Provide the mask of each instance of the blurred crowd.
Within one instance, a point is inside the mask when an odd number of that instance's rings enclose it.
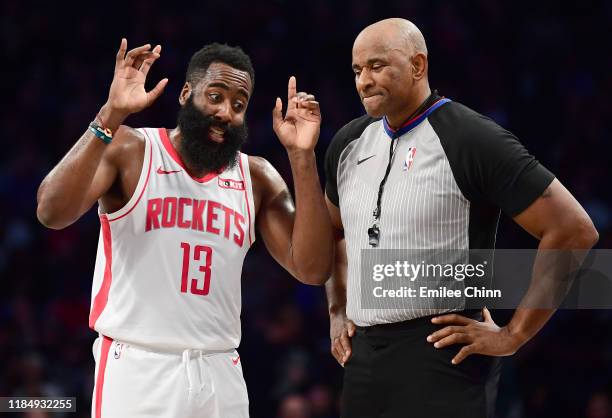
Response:
[[[600,233],[599,248],[612,248],[612,198],[610,192],[612,89],[612,1],[468,1],[400,0],[392,1],[326,0],[253,2],[233,0],[198,2],[82,2],[69,7],[53,2],[3,1],[0,6],[0,40],[3,81],[1,122],[3,151],[0,155],[0,322],[0,396],[76,396],[78,413],[66,416],[88,418],[94,368],[91,345],[96,335],[87,328],[93,268],[99,225],[94,208],[77,223],[61,231],[45,230],[36,220],[36,189],[44,176],[79,137],[105,101],[121,36],[133,47],[144,43],[163,44],[162,55],[149,74],[151,87],[163,76],[171,79],[163,96],[149,109],[128,119],[130,126],[175,126],[179,94],[190,55],[208,42],[218,41],[241,46],[251,56],[256,72],[255,92],[246,115],[250,132],[246,152],[266,157],[291,184],[287,156],[271,130],[271,111],[276,96],[284,97],[288,76],[296,75],[299,89],[315,93],[322,107],[323,125],[317,152],[321,171],[324,152],[336,129],[363,112],[354,88],[351,66],[351,45],[357,33],[368,24],[385,17],[405,17],[416,23],[425,35],[430,55],[430,85],[442,94],[487,115],[516,134],[532,153],[564,183],[588,211]],[[343,371],[329,354],[329,324],[323,288],[301,286],[271,260],[260,239],[247,256],[243,276],[243,338],[240,350],[254,418],[337,418]],[[539,335],[514,356],[505,359],[498,400],[498,418],[565,417],[612,418],[612,311],[559,311]],[[497,246],[504,248],[535,248],[537,242],[502,216]],[[511,313],[498,312],[493,315],[503,323]]]

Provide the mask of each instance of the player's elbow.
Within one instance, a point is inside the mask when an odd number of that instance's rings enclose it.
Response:
[[[54,217],[52,212],[48,210],[45,206],[39,203],[37,207],[37,211],[36,213],[38,221],[44,226],[51,229],[61,229],[62,227],[57,221],[56,217]]]
[[[316,286],[321,286],[325,284],[329,277],[329,275],[318,275],[310,274],[312,275],[305,274],[301,274],[297,276],[298,280],[304,284]]]
[[[61,211],[52,208],[54,207],[44,199],[39,199],[36,212],[37,218],[42,225],[46,227],[51,229],[58,230],[62,229],[70,225],[72,223],[62,218]]]
[[[300,269],[296,272],[295,277],[301,282],[308,285],[319,286],[324,285],[331,275],[331,262],[330,265],[320,264],[308,266],[304,268]]]

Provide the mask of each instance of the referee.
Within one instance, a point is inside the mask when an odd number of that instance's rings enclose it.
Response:
[[[518,308],[507,326],[497,326],[486,308],[473,314],[459,306],[430,306],[426,309],[363,309],[361,302],[360,251],[370,248],[391,249],[465,250],[494,248],[500,210],[540,240],[539,249],[590,249],[599,237],[588,215],[568,191],[512,135],[491,120],[430,90],[428,79],[428,58],[425,40],[417,27],[405,19],[387,19],[368,26],[356,38],[351,55],[356,87],[367,114],[348,123],[335,136],[326,153],[326,201],[337,234],[334,275],[326,286],[330,313],[332,354],[345,369],[342,408],[343,418],[446,418],[492,418],[499,374],[499,356],[511,355],[534,336],[555,310]],[[534,276],[545,267],[535,260]]]

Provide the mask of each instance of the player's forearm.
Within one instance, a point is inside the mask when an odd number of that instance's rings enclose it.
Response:
[[[37,194],[37,217],[42,224],[52,229],[61,229],[73,223],[82,213],[86,205],[92,203],[85,201],[97,169],[108,146],[93,133],[88,128],[70,150],[45,178],[39,187]],[[99,114],[103,121],[108,120],[114,132],[124,119],[103,107]]]
[[[301,281],[311,284],[323,284],[330,276],[333,254],[332,227],[319,180],[314,152],[310,151],[289,151],[289,157],[293,173],[296,206],[295,219],[291,238],[292,248],[292,261]]]
[[[74,222],[79,215],[88,189],[104,152],[106,145],[88,130],[81,137],[73,147],[45,178],[38,189],[37,198],[37,217],[42,224],[50,228],[60,229]]]
[[[328,309],[330,316],[335,315],[346,315],[346,298],[347,268],[346,251],[344,239],[337,239],[335,242],[335,251],[331,278],[326,282],[325,286],[328,305]]]
[[[581,222],[577,220],[569,230],[565,226],[548,232],[543,235],[539,245],[532,272],[532,279],[528,290],[507,327],[511,335],[515,336],[521,346],[534,337],[552,316],[567,294],[572,285],[575,273],[586,256],[587,252],[597,242],[597,233],[590,222]]]

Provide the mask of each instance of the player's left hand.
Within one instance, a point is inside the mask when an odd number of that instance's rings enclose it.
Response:
[[[310,151],[314,150],[316,144],[319,136],[321,120],[321,116],[319,104],[315,99],[314,95],[302,92],[297,93],[296,80],[294,76],[289,78],[288,89],[288,106],[284,119],[282,113],[283,104],[281,99],[277,97],[273,113],[273,128],[277,136],[288,151],[297,150]]]
[[[452,364],[458,364],[468,356],[474,354],[480,354],[492,356],[508,356],[514,354],[522,344],[518,337],[511,335],[507,327],[499,327],[493,320],[487,308],[483,308],[484,321],[479,321],[456,314],[447,314],[432,318],[432,323],[439,325],[448,325],[426,337],[427,341],[434,344],[435,348],[441,348],[456,344],[465,344],[452,360]]]

